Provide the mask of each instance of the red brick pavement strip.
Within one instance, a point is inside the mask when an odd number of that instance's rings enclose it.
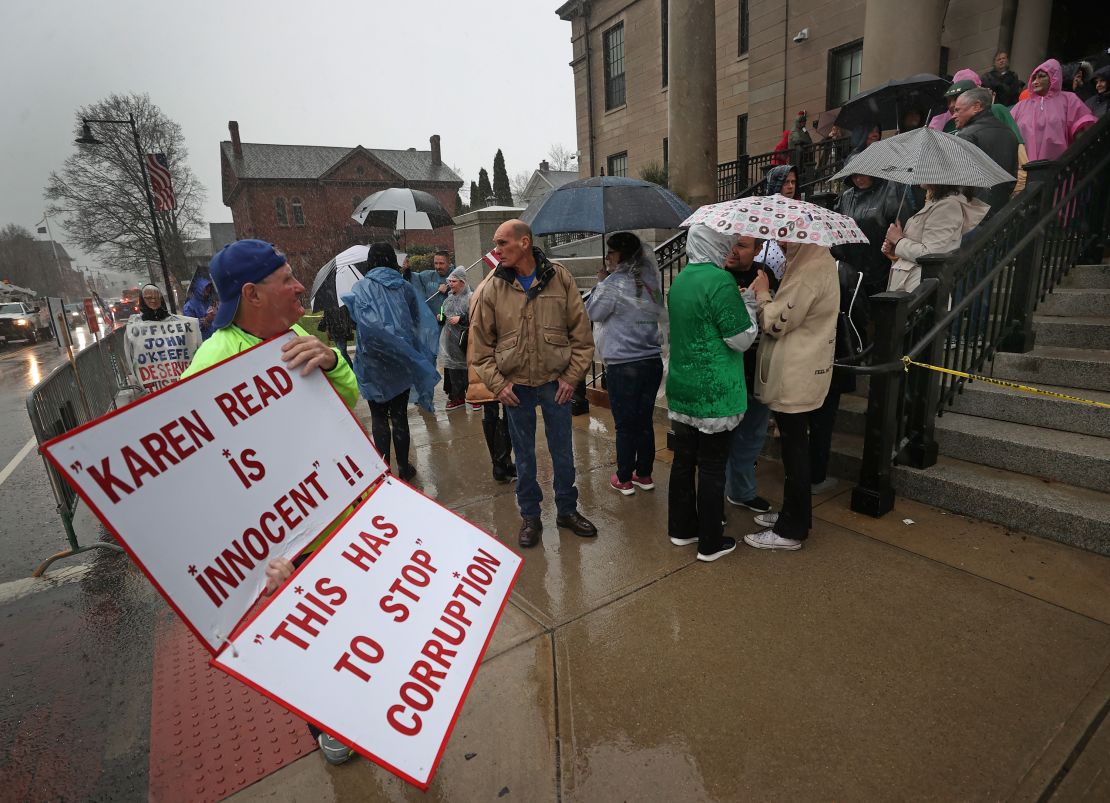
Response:
[[[218,801],[257,781],[317,748],[304,722],[245,685],[208,665],[208,654],[176,616],[163,625],[157,635],[153,664],[149,780],[149,799],[155,803]]]

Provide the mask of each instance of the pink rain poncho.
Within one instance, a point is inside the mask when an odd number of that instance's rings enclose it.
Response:
[[[1045,71],[1050,79],[1049,91],[1043,97],[1032,92],[1029,98],[1014,105],[1011,113],[1021,132],[1030,161],[1041,160],[1054,160],[1061,157],[1081,130],[1095,123],[1096,119],[1075,93],[1062,91],[1062,67],[1056,59],[1050,59],[1033,70],[1028,85],[1032,88],[1033,76],[1039,71]]]

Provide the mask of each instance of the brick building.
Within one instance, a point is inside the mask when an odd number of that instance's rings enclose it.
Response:
[[[349,245],[391,238],[391,230],[359,225],[349,216],[367,195],[391,187],[407,187],[425,191],[437,197],[449,212],[454,212],[456,195],[464,182],[442,161],[439,135],[430,137],[430,150],[394,150],[348,147],[264,144],[241,142],[237,121],[228,122],[231,139],[220,143],[223,203],[231,208],[236,238],[257,238],[277,244],[285,253],[301,280],[312,280],[316,270]],[[423,245],[453,249],[453,230],[450,226],[428,231],[405,232],[404,245]]]
[[[903,3],[892,0],[633,0],[570,0],[555,10],[571,27],[580,173],[637,176],[647,164],[673,162],[669,95],[672,83],[683,99],[697,95],[707,86],[704,77],[689,74],[684,51],[709,46],[715,59],[715,98],[716,162],[729,162],[740,155],[771,151],[800,109],[808,110],[811,121],[823,110],[839,106],[854,93],[892,78],[923,72],[950,73],[964,67],[987,71],[997,48],[1010,49],[1014,68],[1022,77],[1044,57],[1053,9],[1051,0],[919,0]],[[688,18],[708,12],[714,40],[688,39]]]

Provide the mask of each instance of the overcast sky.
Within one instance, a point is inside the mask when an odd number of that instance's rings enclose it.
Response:
[[[558,0],[361,0],[322,0],[315,4],[282,0],[194,0],[174,6],[129,0],[4,0],[0,34],[0,94],[4,117],[0,132],[0,226],[14,222],[33,229],[43,210],[46,179],[73,151],[74,110],[114,93],[144,92],[183,129],[192,169],[207,190],[206,220],[231,222],[231,211],[221,203],[218,142],[229,138],[227,121],[237,119],[245,142],[428,149],[430,134],[441,134],[444,162],[461,168],[465,190],[483,165],[490,171],[495,150],[502,147],[510,176],[536,168],[554,142],[576,150],[570,27],[553,13]],[[66,244],[81,264],[97,263]]]

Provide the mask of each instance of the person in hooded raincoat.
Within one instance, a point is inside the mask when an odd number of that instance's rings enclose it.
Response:
[[[661,325],[665,326],[666,315],[657,267],[650,249],[645,249],[639,238],[628,232],[619,232],[607,239],[606,275],[592,291],[586,302],[586,311],[594,325],[595,348],[606,366],[606,386],[616,429],[617,471],[610,478],[610,487],[624,495],[633,495],[636,489],[653,490],[652,471],[656,452],[653,419],[656,398],[663,374]]]
[[[798,184],[798,173],[796,167],[790,164],[783,164],[772,168],[767,174],[765,194],[770,195],[779,194],[789,198],[797,198]],[[780,280],[785,269],[785,257],[781,248],[775,240],[766,240],[757,259],[773,272],[775,278]]]
[[[1095,71],[1093,81],[1095,92],[1091,97],[1087,99],[1086,104],[1093,116],[1099,119],[1105,115],[1110,107],[1110,64]]]
[[[667,296],[670,322],[671,346],[666,391],[673,434],[673,457],[668,494],[668,536],[675,546],[698,544],[698,561],[713,561],[736,550],[736,539],[722,535],[726,469],[733,433],[746,412],[747,397],[743,353],[754,343],[759,331],[753,320],[754,296],[742,297],[731,274],[723,266],[739,235],[722,233],[702,223],[691,225],[687,237],[687,265],[674,280]]]
[[[428,412],[432,412],[432,395],[439,378],[435,365],[439,328],[434,316],[410,284],[403,279],[394,249],[386,242],[371,244],[368,256],[369,272],[341,297],[357,327],[355,374],[359,389],[370,405],[373,443],[388,464],[391,440],[395,451],[398,476],[405,481],[415,476],[416,470],[409,461],[410,440],[407,413],[410,391],[415,390],[417,403]]]
[[[448,294],[442,304],[438,315],[442,327],[439,346],[440,364],[443,370],[445,390],[448,397],[446,408],[448,412],[466,408],[467,368],[466,348],[463,339],[469,328],[469,309],[471,292],[467,283],[466,269],[458,266],[447,276]]]
[[[212,303],[213,287],[211,280],[200,276],[192,284],[189,289],[189,295],[182,310],[184,316],[196,318],[200,323],[202,339],[207,340],[214,332],[213,322],[218,308]]]
[[[1018,103],[1012,108],[1011,113],[1021,132],[1027,154],[1030,161],[1059,159],[1081,131],[1098,121],[1075,93],[1062,91],[1062,67],[1056,59],[1049,59],[1034,69],[1029,81],[1030,97]]]
[[[905,185],[866,175],[856,174],[845,177],[845,186],[833,210],[853,219],[868,239],[868,243],[854,243],[835,246],[832,250],[834,258],[844,261],[863,274],[863,289],[867,296],[886,291],[892,262],[882,253],[882,246],[889,226],[897,220],[904,223],[915,211],[913,193],[905,192]]]

